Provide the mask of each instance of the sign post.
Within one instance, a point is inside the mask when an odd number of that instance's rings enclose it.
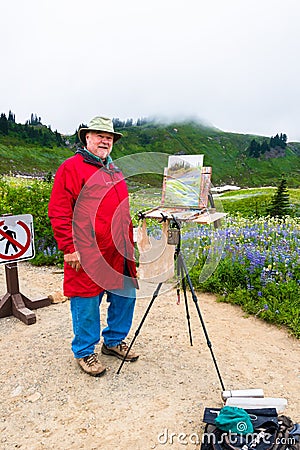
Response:
[[[19,289],[18,269],[17,264],[18,261],[30,259],[34,257],[34,243],[33,218],[29,213],[24,215],[12,216],[11,215],[0,217],[0,264],[5,263],[5,271],[7,288],[7,292],[0,300],[0,318],[13,315],[28,325],[32,324],[36,322],[36,314],[30,310],[51,305],[49,297],[36,300],[31,300],[21,293]]]

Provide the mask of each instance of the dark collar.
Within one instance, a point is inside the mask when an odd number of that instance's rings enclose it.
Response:
[[[88,152],[84,149],[78,149],[75,154],[80,154],[83,158],[84,162],[95,166],[107,172],[120,172],[120,168],[119,170],[113,163],[109,163],[107,167],[102,161],[97,158],[93,157],[93,155],[89,152]]]

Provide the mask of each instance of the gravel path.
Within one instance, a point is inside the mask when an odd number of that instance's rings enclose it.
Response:
[[[108,368],[106,376],[98,379],[88,376],[80,371],[71,354],[70,347],[72,332],[68,301],[36,310],[37,322],[27,326],[14,317],[0,318],[0,368],[1,390],[0,419],[0,449],[44,450],[113,449],[121,450],[176,449],[200,449],[196,442],[201,434],[204,407],[222,407],[220,385],[193,302],[189,302],[194,345],[190,347],[184,303],[176,304],[176,292],[168,285],[156,300],[137,338],[134,348],[141,356],[137,362],[125,364],[120,374],[116,374],[121,361],[105,356],[100,357]],[[254,317],[248,317],[237,307],[216,302],[213,295],[199,294],[199,303],[225,385],[227,389],[263,388],[266,397],[286,397],[289,405],[285,412],[295,421],[300,421],[300,375],[299,371],[300,351],[299,341],[288,335],[286,331],[267,324]],[[32,299],[48,296],[62,289],[62,273],[51,268],[36,268],[25,262],[19,264],[20,291]],[[143,286],[138,300],[133,327],[129,339],[133,337],[148,305],[155,286]],[[0,273],[2,296],[6,291],[3,264]],[[106,301],[100,307],[104,321]]]

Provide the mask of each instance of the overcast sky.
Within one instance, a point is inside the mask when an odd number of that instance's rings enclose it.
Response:
[[[80,123],[86,123],[96,115],[104,115],[121,119],[157,116],[170,119],[196,118],[223,130],[271,136],[281,132],[286,133],[289,141],[300,140],[300,0],[294,0],[101,0],[17,0],[1,2],[1,35],[0,112],[12,111],[16,116],[16,121],[23,123],[34,113],[41,117],[43,123],[62,133],[73,133]]]

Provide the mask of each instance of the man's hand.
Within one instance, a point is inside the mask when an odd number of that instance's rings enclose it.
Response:
[[[64,255],[64,261],[77,271],[79,271],[80,267],[81,267],[80,260],[80,256],[78,252],[74,252],[74,253]]]

